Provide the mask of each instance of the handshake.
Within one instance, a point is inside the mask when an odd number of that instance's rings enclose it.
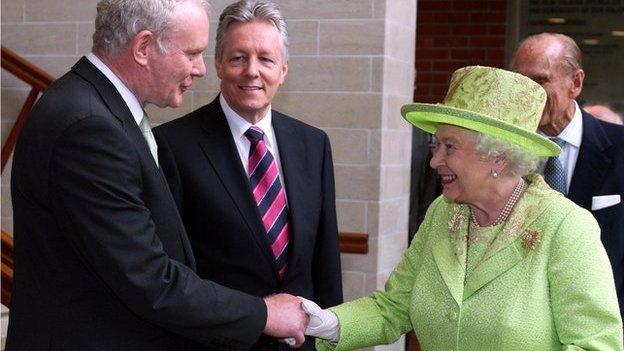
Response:
[[[267,307],[267,320],[264,333],[279,338],[290,346],[297,348],[301,346],[305,340],[305,335],[312,336],[328,340],[332,342],[337,342],[339,337],[339,323],[335,314],[328,310],[323,310],[315,303],[306,299],[286,294],[277,294],[265,298],[265,302]]]

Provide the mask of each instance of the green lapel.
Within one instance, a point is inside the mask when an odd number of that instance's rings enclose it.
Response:
[[[432,248],[432,252],[436,264],[441,275],[451,294],[459,306],[461,306],[466,266],[465,268],[467,244],[466,236],[468,225],[468,215],[469,211],[468,206],[460,204],[449,204],[448,231],[448,236],[437,241]]]
[[[518,238],[513,244],[506,247],[497,253],[492,257],[478,264],[475,268],[466,278],[466,283],[463,291],[464,301],[472,295],[478,290],[496,278],[510,269],[518,263],[524,258],[524,250],[522,246],[522,238]]]
[[[451,294],[460,307],[463,300],[463,296],[465,271],[465,265],[459,262],[448,240],[444,239],[438,241],[432,248],[433,256],[438,269]]]

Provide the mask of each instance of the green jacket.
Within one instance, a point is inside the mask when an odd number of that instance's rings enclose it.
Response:
[[[387,281],[385,291],[331,308],[340,320],[340,340],[335,350],[344,350],[394,342],[403,334],[414,329],[422,350],[623,350],[622,324],[610,264],[600,240],[600,229],[591,214],[548,187],[540,176],[527,176],[529,186],[479,263],[469,275],[465,274],[469,206],[452,203],[440,197],[430,206],[424,221],[401,262]],[[317,341],[319,350],[335,349],[328,342]]]

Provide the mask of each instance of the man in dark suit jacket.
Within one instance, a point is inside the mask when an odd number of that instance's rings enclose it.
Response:
[[[142,109],[147,103],[175,107],[180,106],[183,91],[197,78],[206,73],[202,54],[208,42],[208,16],[199,0],[178,1],[171,8],[157,0],[104,1],[99,2],[93,50],[47,90],[35,106],[22,132],[14,154],[12,178],[12,194],[15,224],[15,271],[6,347],[7,351],[28,350],[185,350],[190,339],[215,349],[245,350],[249,348],[263,332],[283,337],[296,336],[298,343],[304,342],[305,317],[298,298],[283,294],[264,299],[230,289],[198,277],[194,271],[195,261],[187,236],[165,179],[155,162],[156,146]]]
[[[209,104],[185,116],[156,128],[155,133],[159,146],[160,161],[183,219],[197,260],[198,274],[232,288],[258,296],[284,292],[314,300],[322,306],[332,306],[342,302],[341,275],[335,205],[333,166],[329,141],[324,132],[270,109],[271,100],[287,74],[286,27],[277,5],[266,1],[240,1],[226,8],[221,15],[218,29],[215,65],[221,81],[221,94]],[[248,163],[258,146],[245,134],[249,128],[256,128],[264,133],[263,140],[279,172],[273,173],[276,180],[266,194],[250,184],[262,163],[255,170]],[[257,203],[258,197],[267,202],[279,201],[276,188],[285,191],[286,206],[283,219],[289,229],[284,231],[289,238],[283,252],[284,258],[276,257],[275,243],[271,239],[273,222]],[[264,337],[252,348],[257,350],[284,348],[273,338]],[[311,339],[303,348],[314,349]]]
[[[563,151],[558,160],[562,164],[566,179],[564,194],[579,205],[591,211],[601,228],[601,238],[611,262],[621,313],[624,317],[624,204],[621,200],[624,196],[624,127],[598,120],[581,109],[575,99],[581,93],[584,77],[584,72],[581,66],[581,52],[574,40],[562,34],[544,33],[527,37],[517,49],[512,65],[516,71],[533,79],[544,87],[549,97],[539,127],[540,131],[549,136],[562,140]]]

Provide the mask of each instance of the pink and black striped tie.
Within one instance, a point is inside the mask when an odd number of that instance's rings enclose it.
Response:
[[[283,278],[286,271],[290,232],[285,193],[280,180],[276,161],[264,142],[264,134],[258,127],[251,127],[244,133],[251,143],[248,162],[248,172],[251,188],[261,216],[277,265],[279,278]]]

